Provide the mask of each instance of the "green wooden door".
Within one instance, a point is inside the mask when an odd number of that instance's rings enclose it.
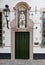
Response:
[[[15,58],[18,59],[29,59],[29,32],[16,32],[15,35]]]

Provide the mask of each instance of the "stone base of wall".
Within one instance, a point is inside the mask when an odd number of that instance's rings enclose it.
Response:
[[[20,62],[18,61],[19,62],[15,61],[11,62],[13,61],[10,61],[6,62],[1,62],[0,65],[45,65],[45,62],[41,61],[27,61],[23,62],[25,61]]]

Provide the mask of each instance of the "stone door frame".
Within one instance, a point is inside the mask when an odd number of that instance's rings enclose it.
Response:
[[[11,29],[11,60],[15,60],[13,61],[19,60],[17,61],[21,60],[20,61],[24,60],[22,61],[27,61],[27,59],[25,60],[21,59],[23,60],[19,59],[15,59],[15,32],[29,32],[30,34],[30,41],[29,46],[30,44],[30,48],[29,51],[30,49],[29,55],[30,53],[29,58],[28,60],[30,60],[28,61],[33,60],[33,47],[32,49],[33,45],[33,31],[31,30],[27,31],[29,30],[24,31],[26,30],[21,31],[23,30],[16,31],[18,30]]]

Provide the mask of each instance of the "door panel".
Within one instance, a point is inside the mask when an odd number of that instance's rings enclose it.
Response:
[[[15,32],[15,58],[18,59],[29,59],[29,32]]]

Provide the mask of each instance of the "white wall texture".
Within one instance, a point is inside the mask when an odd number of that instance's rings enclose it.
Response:
[[[35,8],[37,6],[37,13],[35,14],[35,12],[30,12],[30,19],[32,19],[33,22],[34,22],[34,29],[33,29],[33,44],[34,42],[39,42],[39,45],[41,43],[41,39],[42,39],[40,30],[41,31],[41,25],[42,25],[42,21],[40,20],[41,15],[40,12],[38,12],[38,11],[40,11],[41,8],[45,8],[45,0],[0,0],[0,8],[4,9],[6,4],[8,4],[10,8],[11,11],[10,13],[10,16],[9,17],[10,17],[10,22],[14,19],[15,16],[14,16],[13,8],[17,3],[23,1],[26,2],[31,7],[31,10],[30,11],[35,11]],[[3,16],[4,19],[3,22],[5,23],[5,28],[4,29],[5,29],[5,34],[4,35],[5,36],[5,40],[3,41],[5,43],[5,47],[2,48],[0,48],[0,53],[5,53],[6,52],[6,53],[11,53],[11,29],[8,29],[6,28],[6,20],[5,20],[5,17]],[[33,53],[45,53],[45,48],[42,48],[39,46],[36,47],[36,46],[33,46]],[[33,16],[32,16],[32,13],[33,13]],[[9,26],[10,26],[10,23],[9,23]],[[38,28],[36,29],[36,27]],[[10,27],[11,28],[11,27]]]

